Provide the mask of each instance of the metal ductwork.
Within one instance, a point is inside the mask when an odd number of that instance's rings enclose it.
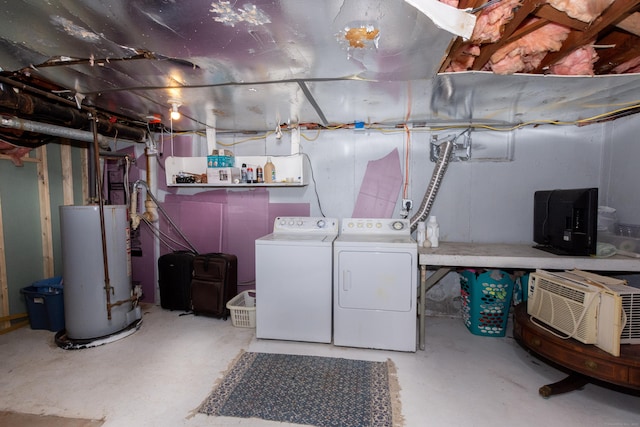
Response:
[[[432,177],[420,207],[414,216],[410,220],[410,226],[412,231],[416,229],[418,222],[423,221],[428,217],[433,203],[438,192],[440,185],[445,173],[455,146],[455,138],[450,136],[441,141],[445,148],[440,150],[440,154],[432,174]]]

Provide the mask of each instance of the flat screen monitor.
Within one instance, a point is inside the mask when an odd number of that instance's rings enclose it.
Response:
[[[559,255],[580,256],[596,255],[597,244],[598,188],[582,188],[580,189],[563,189],[536,191],[534,195],[534,213],[533,238],[536,248]]]

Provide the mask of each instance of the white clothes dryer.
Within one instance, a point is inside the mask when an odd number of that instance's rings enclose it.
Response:
[[[409,220],[348,218],[343,220],[340,234],[334,243],[334,345],[344,346],[416,352],[417,296],[418,275],[417,256],[417,243],[411,237]]]
[[[333,241],[338,236],[339,222],[337,218],[311,217],[279,217],[275,219],[273,233],[263,236],[255,241],[256,289],[256,334],[257,338],[330,343],[332,338],[332,319]]]

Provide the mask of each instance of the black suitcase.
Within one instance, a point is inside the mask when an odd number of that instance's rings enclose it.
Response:
[[[196,255],[192,252],[186,251],[179,251],[163,255],[158,258],[158,282],[159,286],[161,307],[165,309],[191,311],[191,285],[193,270],[193,261]]]
[[[226,306],[227,302],[237,294],[237,259],[236,255],[220,253],[199,254],[194,258],[193,267],[193,277],[191,283],[191,294],[192,308],[195,315],[202,314],[211,316],[224,318],[226,320],[230,313]]]

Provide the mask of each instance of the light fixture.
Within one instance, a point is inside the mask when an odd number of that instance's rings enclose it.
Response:
[[[176,121],[180,119],[181,115],[178,109],[181,105],[181,103],[175,100],[170,100],[169,102],[171,106],[170,112],[170,116],[171,120]]]

